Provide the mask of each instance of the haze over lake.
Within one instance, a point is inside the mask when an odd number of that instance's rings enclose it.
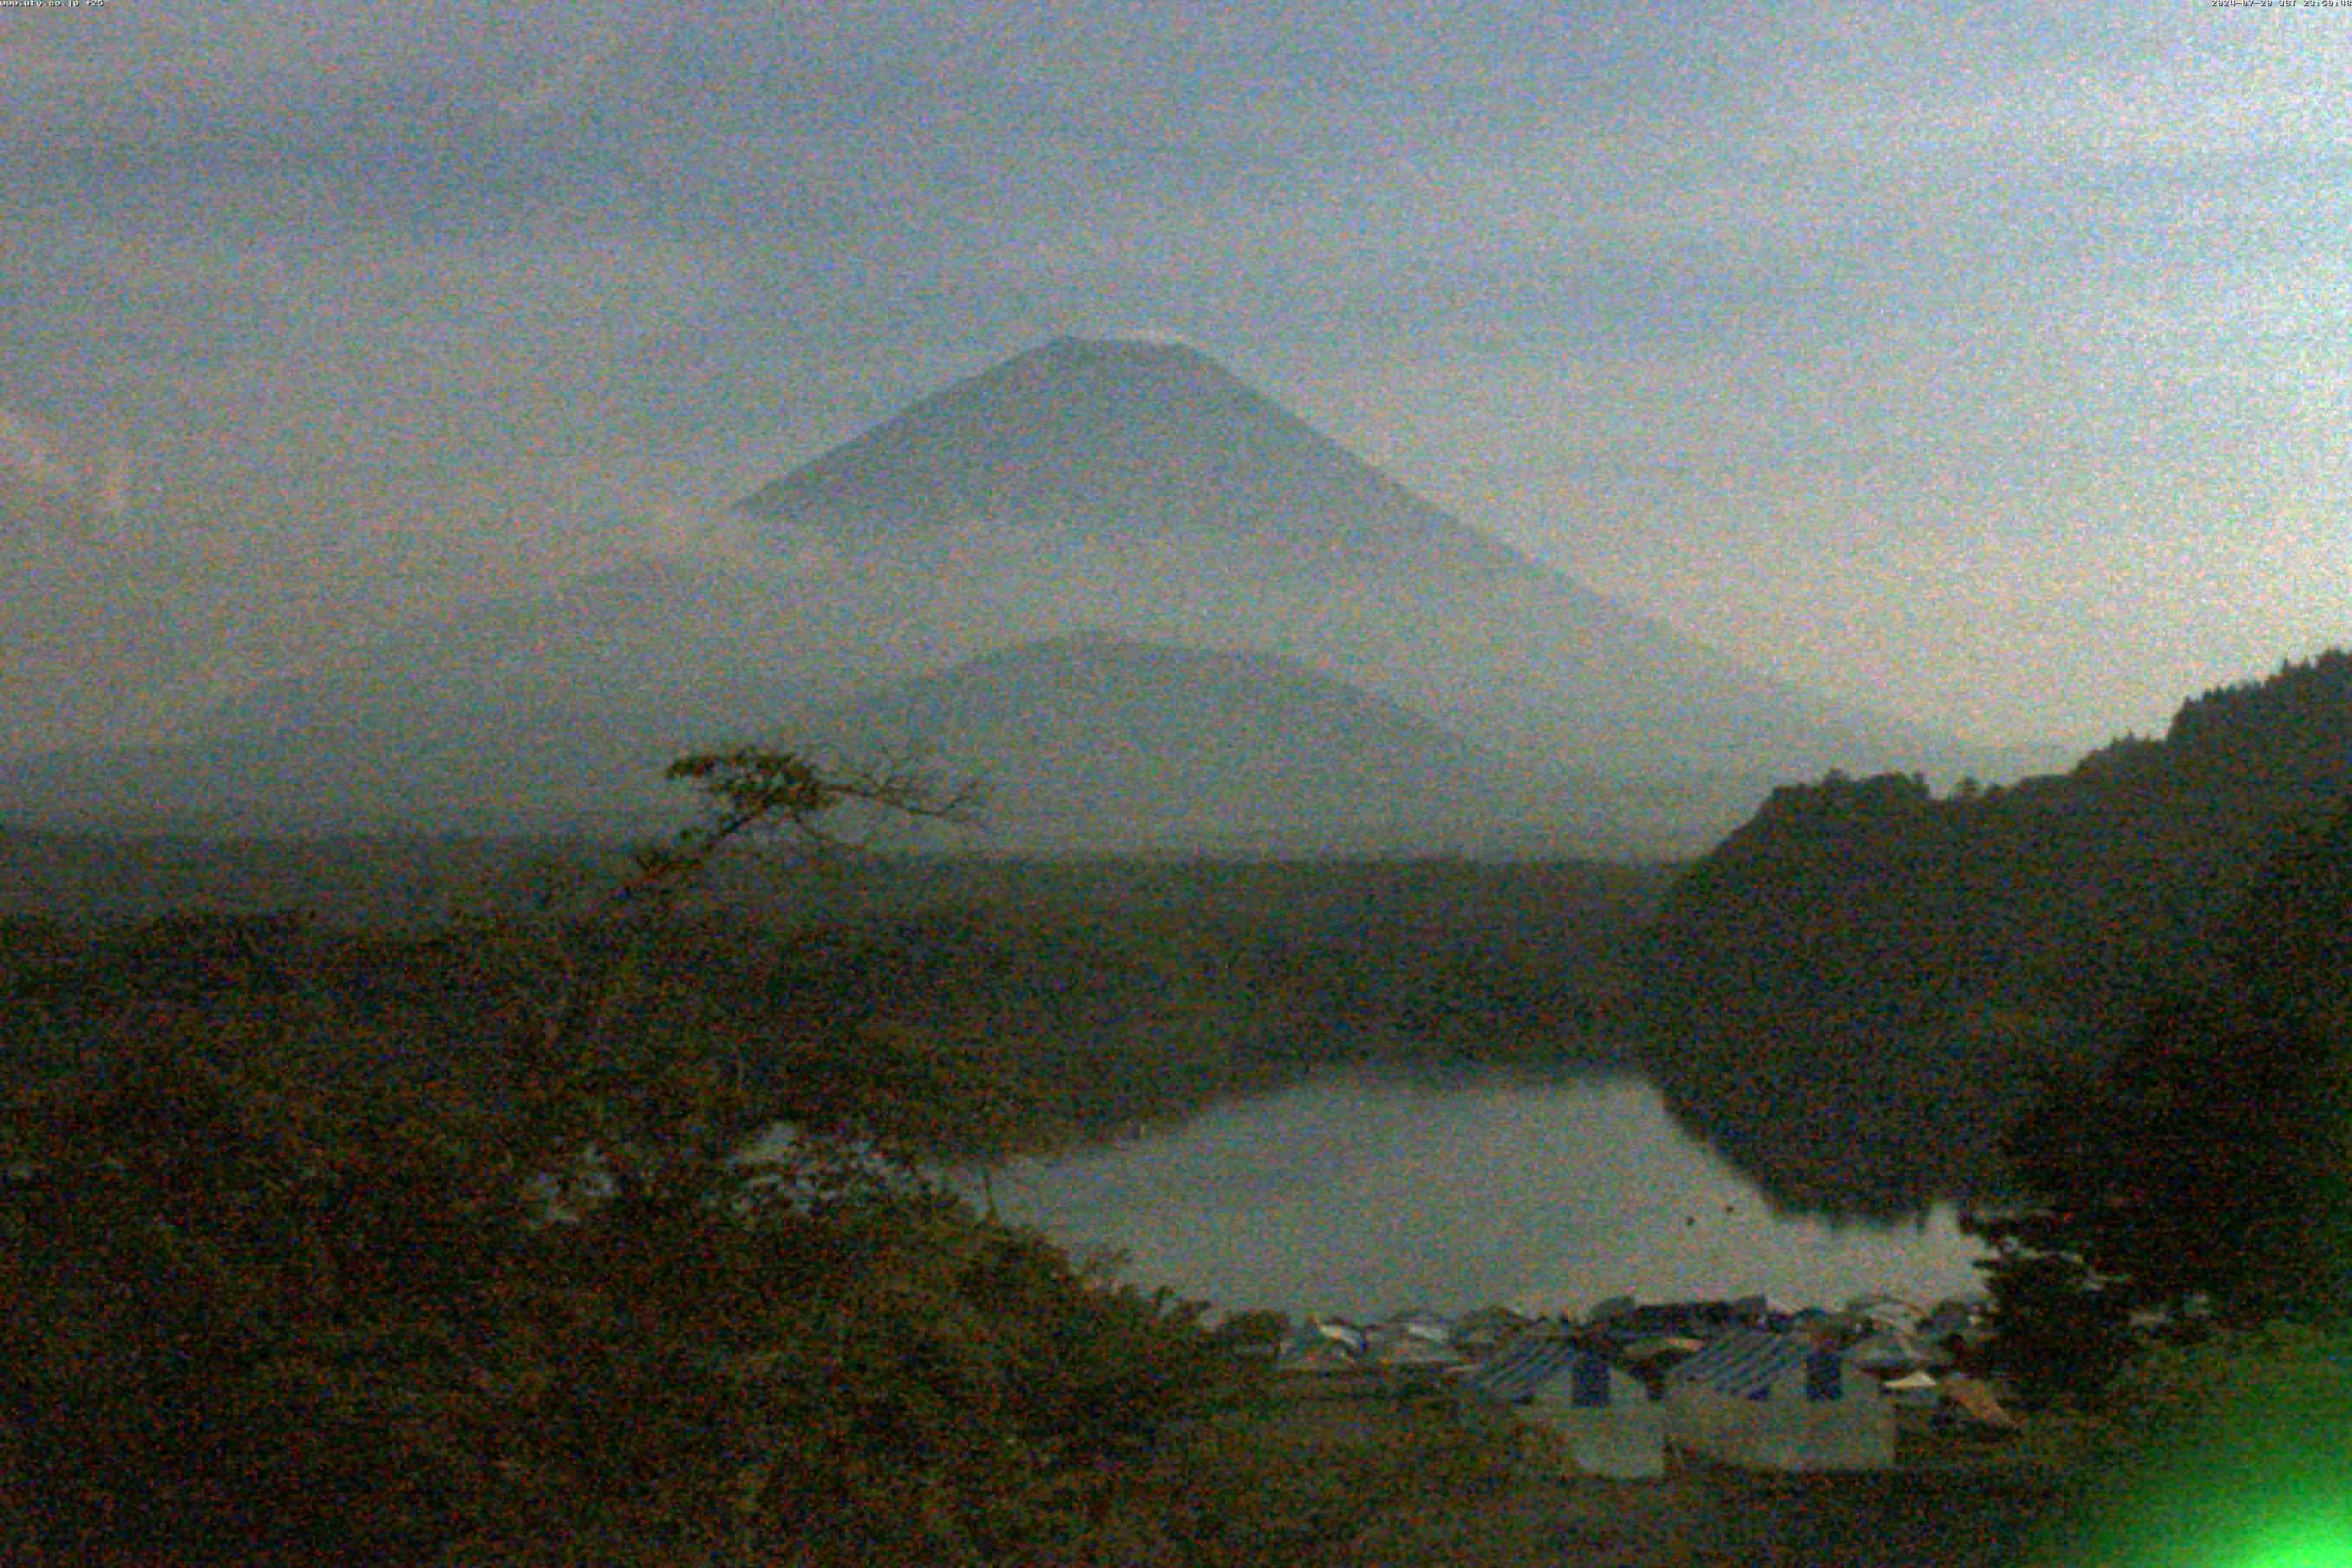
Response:
[[[1374,1315],[1419,1305],[1456,1311],[1496,1301],[1539,1310],[1580,1310],[1622,1291],[1648,1300],[1764,1293],[1784,1308],[1886,1290],[1919,1301],[1980,1289],[1979,1245],[1958,1230],[1950,1206],[1892,1225],[1777,1213],[1757,1188],[1673,1121],[1652,1085],[1634,1073],[1589,1071],[1545,1078],[1484,1076],[1444,1084],[1349,1073],[1227,1105],[1115,1146],[999,1168],[989,1184],[1003,1218],[1038,1226],[1074,1251],[1114,1247],[1129,1256],[1122,1278],[1225,1307]],[[959,1184],[977,1200],[985,1196],[974,1176]]]

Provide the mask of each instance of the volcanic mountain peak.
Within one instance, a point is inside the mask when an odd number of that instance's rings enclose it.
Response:
[[[1060,338],[955,384],[745,499],[740,510],[754,518],[856,545],[910,542],[983,521],[1044,526],[1087,537],[1157,535],[1250,542],[1299,566],[1441,566],[1483,573],[1528,571],[1521,558],[1413,495],[1192,346],[1157,335]]]

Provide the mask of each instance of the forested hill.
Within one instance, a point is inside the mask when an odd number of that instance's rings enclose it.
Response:
[[[2211,691],[2183,705],[2163,739],[2125,738],[2086,757],[2068,773],[1933,796],[1916,777],[1829,778],[1776,790],[1753,818],[1685,873],[1668,896],[1646,957],[1643,994],[1654,998],[1662,1037],[1700,1042],[1659,1055],[1686,1117],[1728,1142],[1760,1142],[1772,1121],[1805,1121],[1814,1143],[1896,1122],[1944,1130],[1886,1177],[1888,1203],[1924,1187],[1964,1187],[1984,1176],[1990,1140],[2041,1068],[2060,1057],[2087,1053],[2149,993],[2202,964],[2220,922],[2287,826],[2337,803],[2352,789],[2352,653],[2336,650],[2284,668],[2268,680]],[[1819,1197],[1840,1178],[1798,1163],[1777,1173],[1782,1190]]]

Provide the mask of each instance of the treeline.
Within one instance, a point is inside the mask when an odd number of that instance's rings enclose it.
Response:
[[[2214,938],[2273,849],[2352,792],[2352,654],[2333,650],[2255,683],[2210,692],[2185,705],[2163,740],[2126,738],[2086,758],[2068,774],[1933,795],[1919,777],[1830,778],[1776,791],[1755,817],[1690,869],[1668,895],[1639,968],[1652,1065],[1680,1115],[1727,1148],[1783,1200],[1891,1209],[1989,1186],[2001,1176],[1997,1138],[2047,1073],[2095,1062],[2141,1013],[2158,986],[2211,966]]]
[[[2279,1319],[2352,1322],[2352,801],[2284,842],[2212,935],[2210,963],[2163,978],[2140,1013],[2095,1067],[2053,1077],[2002,1142],[2027,1200],[1992,1210],[1977,1227],[2003,1248],[1994,1282],[2013,1320],[2040,1330],[2032,1374],[2046,1385],[2080,1391],[2105,1376],[2133,1314],[2248,1328]]]
[[[1626,942],[1664,889],[1665,868],[1453,861],[1017,863],[855,857],[788,868],[782,876],[719,875],[653,939],[641,960],[661,981],[662,1005],[729,1047],[750,1082],[768,1082],[779,1070],[773,1041],[821,1030],[914,1037],[987,1059],[1004,1102],[990,1134],[1021,1149],[1113,1132],[1335,1065],[1599,1059],[1622,1049]],[[99,1049],[125,1006],[168,1009],[228,1035],[260,1028],[299,1037],[320,1081],[410,1084],[464,1077],[472,1042],[496,1025],[499,1002],[465,933],[492,916],[560,907],[564,889],[595,885],[599,864],[573,859],[526,875],[515,860],[493,866],[506,889],[453,924],[413,926],[391,899],[374,923],[352,926],[296,910],[264,914],[196,910],[115,922],[21,915],[0,921],[0,1052],[17,1076]],[[333,860],[308,860],[313,902],[350,910],[350,886],[382,887],[382,845],[370,843],[336,889]],[[650,1016],[634,1021],[648,1033],[674,1026]]]

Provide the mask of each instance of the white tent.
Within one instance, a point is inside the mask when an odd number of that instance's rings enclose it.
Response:
[[[1562,1438],[1577,1473],[1622,1479],[1656,1479],[1665,1475],[1664,1412],[1639,1380],[1590,1349],[1567,1339],[1527,1336],[1466,1379],[1474,1396],[1512,1408],[1523,1419]]]
[[[1894,1465],[1895,1415],[1874,1379],[1836,1351],[1820,1348],[1804,1336],[1741,1331],[1720,1337],[1668,1373],[1664,1404],[1668,1436],[1688,1451],[1747,1468],[1779,1471],[1887,1469]]]
[[[1926,1370],[1916,1370],[1901,1376],[1886,1379],[1881,1385],[1887,1397],[1897,1405],[1932,1408],[1942,1402],[1943,1396],[1938,1380]]]

